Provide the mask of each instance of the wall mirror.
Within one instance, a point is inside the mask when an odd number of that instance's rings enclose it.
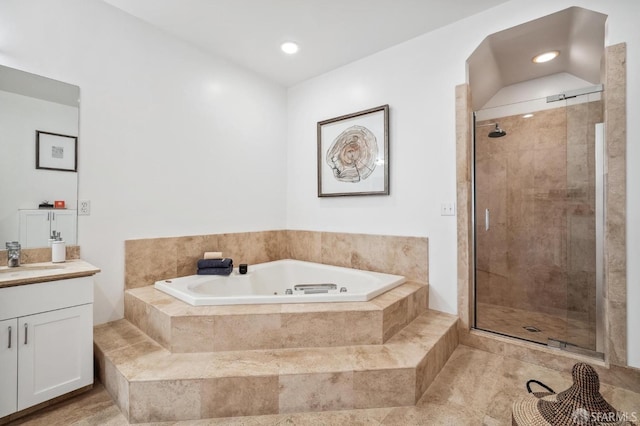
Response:
[[[41,146],[39,154],[52,162],[68,162],[71,156],[77,158],[76,147],[69,144],[58,144],[57,140],[67,141],[79,136],[79,87],[33,74],[0,65],[0,148],[3,152],[0,156],[0,249],[4,249],[5,241],[20,241],[23,248],[45,247],[53,230],[59,232],[68,245],[77,245],[77,208],[78,174],[75,170],[57,170],[37,168],[37,132],[45,132],[61,136],[49,144]],[[45,200],[52,204],[56,201],[64,201],[64,208],[38,208]]]

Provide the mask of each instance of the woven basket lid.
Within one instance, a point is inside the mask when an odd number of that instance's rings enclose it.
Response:
[[[616,425],[624,425],[631,424],[620,418],[616,411],[602,396],[599,391],[599,378],[595,370],[589,364],[579,363],[574,366],[572,371],[573,385],[568,389],[556,395],[550,395],[539,398],[531,395],[516,401],[513,405],[512,416],[514,424],[521,426],[569,426]]]

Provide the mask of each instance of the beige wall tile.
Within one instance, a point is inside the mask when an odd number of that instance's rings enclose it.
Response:
[[[415,389],[416,373],[415,369],[394,369],[392,370],[364,371],[354,371],[353,376],[354,408],[361,408],[388,407],[414,405],[416,400],[415,395]]]
[[[175,316],[171,318],[171,337],[170,348],[172,352],[211,352],[215,350],[214,337],[214,325],[215,317],[209,316]]]
[[[233,258],[235,267],[241,263],[254,264],[287,258],[291,258],[339,266],[403,275],[409,280],[416,280],[424,283],[428,283],[428,238],[404,237],[307,231],[277,231],[269,231],[137,240],[125,241],[125,285],[127,289],[150,285],[161,279],[190,275],[196,273],[196,263],[205,251],[223,251],[223,256]]]
[[[278,413],[279,380],[277,376],[270,377],[232,377],[204,380],[202,386],[201,418],[226,417],[272,414]]]
[[[145,332],[152,339],[168,349],[171,347],[171,317],[160,311],[154,307],[151,307],[147,312],[147,328]]]
[[[383,343],[382,319],[383,315],[381,311],[365,311],[351,312],[347,311],[344,315],[345,319],[344,332],[344,345],[374,345]]]
[[[189,236],[177,238],[176,245],[176,266],[177,268],[176,277],[192,275],[196,274],[197,270],[197,261],[203,258],[205,252],[209,252],[220,251],[218,248],[219,244],[217,235],[205,235],[203,236]]]
[[[317,313],[295,314],[281,314],[282,335],[283,347],[312,347],[335,346],[344,344],[344,333],[346,325],[345,320],[346,316],[344,312],[321,312]]]
[[[263,315],[222,315],[216,316],[213,327],[213,347],[215,351],[236,350],[247,350],[265,348],[277,348],[282,347],[281,326],[281,319],[280,314],[267,314]]]
[[[608,342],[611,359],[611,361],[617,365],[624,360],[626,361],[626,336],[627,302],[616,302],[610,301],[608,305],[608,329],[609,331]]]
[[[626,341],[627,337],[626,318],[626,279],[621,278],[626,268],[626,147],[627,139],[626,130],[627,126],[626,105],[627,80],[626,69],[626,43],[606,47],[605,58],[605,70],[604,113],[606,125],[606,160],[608,164],[605,213],[605,270],[607,286],[608,314],[606,328],[608,332],[607,345],[612,365],[627,365],[627,354]]]
[[[355,246],[354,241],[350,238],[350,234],[332,233],[321,233],[321,257],[322,263],[338,266],[347,267],[351,267],[351,257],[355,250]]]
[[[149,322],[148,313],[152,307],[133,295],[125,291],[124,298],[124,306],[125,318],[134,325],[139,328],[142,332],[147,333],[148,329],[148,320]]]
[[[347,409],[354,408],[353,372],[343,373],[288,375],[281,375],[279,379],[279,413],[306,411],[323,411]]]
[[[234,262],[234,266],[244,263],[251,264],[263,263],[268,261],[281,259],[281,253],[286,247],[286,238],[280,235],[283,231],[265,231],[263,232],[254,232],[236,233],[220,234],[218,237],[218,243],[223,254],[223,256],[232,258]]]
[[[428,307],[428,286],[425,285],[420,287],[417,291],[410,295],[408,299],[408,310],[407,317],[409,322],[411,321],[424,312],[425,312]]]
[[[457,311],[461,320],[459,324],[462,330],[468,330],[471,325],[471,320],[473,316],[473,302],[471,281],[473,276],[473,268],[472,217],[472,213],[471,163],[472,153],[471,134],[471,93],[469,84],[462,84],[455,87],[456,111],[456,161],[457,239],[458,252],[457,261],[457,289],[458,296]]]
[[[156,281],[177,276],[177,257],[176,248],[178,238],[159,238],[157,239],[129,240],[125,241],[125,289],[133,288],[151,285]]]
[[[21,258],[20,260],[21,264],[51,262],[51,248],[45,248],[21,249]],[[66,246],[66,259],[70,260],[73,259],[80,259],[80,246]],[[4,249],[0,249],[0,266],[7,266],[7,251]]]
[[[288,241],[289,253],[289,258],[300,260],[321,263],[322,261],[321,246],[321,237],[322,233],[313,231],[286,230],[286,233]]]
[[[114,400],[117,405],[122,411],[126,419],[130,419],[129,388],[129,383],[122,375],[110,360],[107,357],[104,362],[105,369],[104,376],[104,380],[105,388]]]
[[[335,233],[323,232],[321,236],[322,252],[322,263],[367,270],[402,275],[408,279],[428,283],[428,238]]]
[[[201,380],[176,380],[174,381],[162,381],[134,382],[130,384],[130,421],[133,423],[163,421],[193,419],[199,419],[201,412]]]
[[[403,299],[388,307],[383,310],[383,338],[385,342],[387,340],[399,331],[408,323],[408,299]]]

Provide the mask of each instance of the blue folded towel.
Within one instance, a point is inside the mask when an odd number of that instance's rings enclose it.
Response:
[[[230,266],[226,268],[214,267],[216,268],[198,268],[197,273],[197,275],[230,275],[233,271],[233,266]]]
[[[198,260],[197,265],[198,269],[207,268],[226,268],[233,267],[233,260],[229,258],[222,259],[202,259]]]

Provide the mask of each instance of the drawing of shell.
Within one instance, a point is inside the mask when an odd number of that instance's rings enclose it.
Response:
[[[345,130],[337,136],[327,151],[326,160],[327,164],[332,168],[334,176],[338,181],[356,183],[368,178],[375,168],[378,152],[377,140],[373,133],[365,127],[354,125]]]

